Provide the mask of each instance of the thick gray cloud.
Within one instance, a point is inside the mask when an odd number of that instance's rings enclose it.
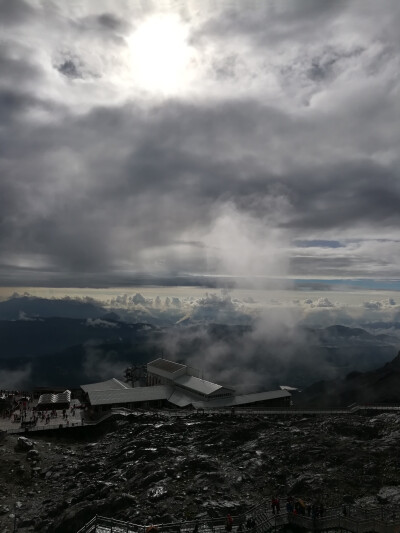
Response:
[[[271,2],[245,12],[229,2],[215,10],[196,2],[142,9],[130,2],[35,2],[0,2],[3,38],[0,48],[0,261],[4,284],[39,283],[117,283],[141,272],[170,277],[183,274],[251,276],[398,276],[399,255],[395,245],[399,220],[399,37],[400,10],[397,2],[320,2],[312,0]],[[340,246],[303,246],[316,241],[336,241]],[[181,41],[172,41],[181,29]]]
[[[9,27],[11,25],[17,25],[21,23],[26,23],[35,17],[35,11],[34,7],[27,2],[23,0],[0,0],[0,25],[5,27]]]

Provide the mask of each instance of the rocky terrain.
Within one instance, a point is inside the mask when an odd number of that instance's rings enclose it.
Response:
[[[104,427],[101,434],[83,439],[71,428],[69,435],[35,433],[28,442],[11,434],[0,443],[0,533],[13,532],[14,512],[18,518],[18,531],[22,533],[34,531],[46,533],[75,532],[96,513],[137,523],[164,522],[205,516],[222,517],[229,511],[234,514],[244,511],[263,497],[269,497],[273,494],[298,496],[311,503],[320,499],[327,506],[356,501],[369,505],[390,500],[400,503],[400,466],[398,452],[400,440],[400,415],[383,413],[373,416],[326,416],[322,417],[230,416],[225,415],[201,416],[191,414],[181,419],[143,414],[116,421],[112,425]]]

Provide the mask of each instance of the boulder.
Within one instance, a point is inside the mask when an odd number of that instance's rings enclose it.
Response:
[[[40,459],[40,455],[38,451],[34,449],[30,449],[27,454],[27,460],[30,461],[36,461]]]
[[[34,447],[34,442],[29,439],[25,437],[22,436],[18,438],[17,443],[16,450],[18,451],[22,451],[27,452],[33,449]]]
[[[379,503],[385,504],[389,503],[398,505],[400,502],[400,486],[386,486],[381,488],[377,495],[377,500],[378,498]]]

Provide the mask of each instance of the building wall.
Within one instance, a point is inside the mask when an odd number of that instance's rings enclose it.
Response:
[[[222,388],[208,395],[208,398],[212,399],[222,397],[220,398],[226,397],[230,397],[234,395],[234,391],[226,388]]]

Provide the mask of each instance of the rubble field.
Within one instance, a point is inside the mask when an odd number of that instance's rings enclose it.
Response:
[[[96,514],[142,524],[163,523],[209,517],[224,517],[228,512],[234,515],[244,512],[264,497],[267,502],[272,495],[299,497],[309,503],[320,501],[326,507],[354,502],[372,506],[378,503],[400,503],[400,415],[383,413],[375,416],[268,416],[188,415],[182,418],[148,415],[133,416],[104,427],[103,434],[74,441],[60,436],[32,433],[27,438],[9,434],[0,444],[0,533],[12,533],[16,512],[18,532],[74,533]]]

